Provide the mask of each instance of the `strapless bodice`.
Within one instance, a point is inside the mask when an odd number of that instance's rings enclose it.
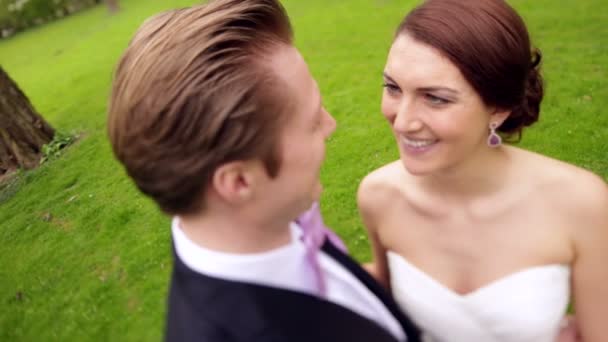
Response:
[[[570,269],[568,265],[556,264],[528,268],[508,275],[465,295],[461,295],[443,285],[413,265],[400,255],[389,251],[387,255],[391,278],[391,289],[397,301],[425,333],[429,341],[442,342],[554,342],[559,331],[561,321],[565,314],[570,295]]]

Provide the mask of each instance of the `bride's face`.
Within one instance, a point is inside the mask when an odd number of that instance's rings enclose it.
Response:
[[[467,81],[455,65],[434,48],[415,40],[406,34],[401,34],[394,42],[390,50],[384,73],[385,85],[382,100],[382,112],[390,124],[396,138],[403,164],[410,173],[418,175],[446,171],[487,147],[486,142],[492,109],[486,106],[478,94]]]

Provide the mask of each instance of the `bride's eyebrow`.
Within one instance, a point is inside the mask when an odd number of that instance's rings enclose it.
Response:
[[[429,86],[427,87],[421,87],[417,89],[418,91],[425,92],[443,91],[455,96],[461,94],[456,90],[452,88],[441,86]],[[386,71],[382,73],[386,81],[396,84],[398,84],[391,76],[390,77]]]
[[[383,77],[390,82],[394,83],[398,83],[396,82],[395,81],[395,80],[386,73],[388,72],[383,72]]]

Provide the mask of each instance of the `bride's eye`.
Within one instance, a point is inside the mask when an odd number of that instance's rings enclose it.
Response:
[[[393,84],[386,82],[382,84],[384,85],[383,86],[389,94],[398,94],[400,91],[399,87]]]
[[[430,104],[434,106],[439,106],[447,104],[450,102],[449,100],[439,97],[429,93],[428,93],[424,95],[426,101]]]

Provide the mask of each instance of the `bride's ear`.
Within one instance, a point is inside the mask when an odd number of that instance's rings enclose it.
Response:
[[[492,112],[490,120],[491,122],[496,124],[496,127],[500,127],[503,123],[509,117],[511,113],[511,110],[507,110],[497,108]]]

